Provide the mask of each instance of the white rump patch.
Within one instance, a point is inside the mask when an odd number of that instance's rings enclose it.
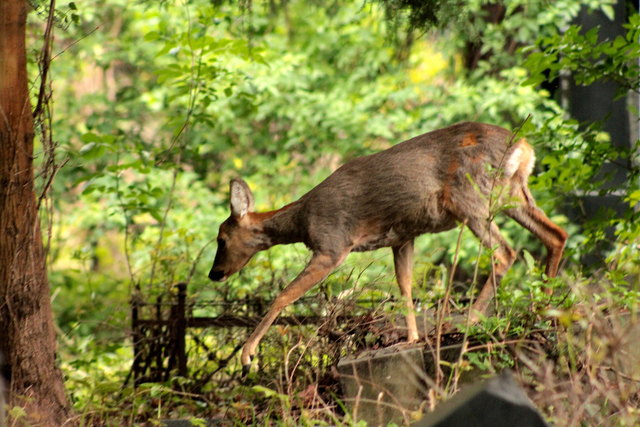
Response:
[[[505,177],[510,178],[520,169],[524,172],[524,176],[527,177],[532,173],[535,162],[535,157],[533,151],[526,146],[521,145],[517,145],[511,154],[506,160],[504,168],[504,173]]]

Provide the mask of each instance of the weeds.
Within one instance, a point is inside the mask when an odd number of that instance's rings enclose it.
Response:
[[[463,315],[466,303],[457,292],[449,293],[450,314],[442,315],[441,291],[420,290],[422,329],[427,332],[425,356],[434,359],[433,368],[427,371],[422,408],[428,412],[470,382],[508,368],[512,369],[532,400],[550,422],[556,425],[633,425],[640,414],[640,357],[636,350],[640,329],[634,287],[617,285],[604,274],[587,278],[571,272],[545,284],[555,289],[552,300],[542,291],[539,271],[524,273],[522,267],[505,278],[497,298],[496,313],[474,326],[467,324]],[[130,350],[123,346],[106,353],[81,342],[72,342],[84,356],[63,364],[69,390],[78,411],[75,421],[81,425],[135,425],[141,423],[156,424],[167,418],[192,418],[194,426],[206,419],[217,419],[224,425],[357,425],[357,406],[346,405],[341,394],[336,365],[340,358],[366,350],[385,347],[403,341],[402,302],[392,300],[374,307],[358,307],[357,301],[368,296],[368,289],[357,288],[345,298],[334,298],[324,304],[327,321],[319,327],[277,326],[269,333],[260,350],[259,370],[242,383],[239,363],[232,357],[224,367],[216,366],[224,357],[213,358],[195,350],[190,353],[190,378],[175,377],[163,384],[122,385],[131,361]],[[239,330],[234,333],[197,332],[198,339],[217,349],[216,355],[232,351],[244,332]],[[463,333],[445,333],[437,323],[462,319],[459,328]],[[350,323],[336,322],[342,314],[362,313]],[[375,295],[384,294],[385,284],[381,278]],[[425,278],[439,278],[440,274],[425,273]],[[196,349],[193,338],[188,348]],[[426,270],[438,272],[431,265]],[[215,376],[205,376],[215,369]]]

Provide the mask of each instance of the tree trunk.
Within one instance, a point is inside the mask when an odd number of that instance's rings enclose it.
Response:
[[[3,373],[8,383],[9,407],[17,405],[26,409],[30,422],[37,425],[53,426],[62,424],[69,417],[69,405],[65,395],[61,372],[56,365],[56,347],[45,259],[34,190],[33,151],[34,127],[28,89],[25,41],[27,3],[23,0],[0,0],[0,352],[3,356]]]

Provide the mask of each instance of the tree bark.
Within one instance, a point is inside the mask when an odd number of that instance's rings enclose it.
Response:
[[[3,356],[3,373],[8,383],[9,407],[17,405],[26,409],[30,423],[51,426],[60,425],[69,418],[69,405],[66,397],[61,373],[56,364],[56,347],[45,259],[34,188],[33,155],[34,126],[28,86],[25,40],[27,5],[25,0],[0,0],[0,352]]]

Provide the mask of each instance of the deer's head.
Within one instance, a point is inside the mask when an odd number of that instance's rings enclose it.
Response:
[[[230,204],[231,216],[220,225],[217,240],[218,246],[213,265],[208,276],[213,281],[224,281],[230,276],[244,267],[253,255],[264,248],[263,244],[264,240],[261,224],[252,219],[250,213],[253,213],[254,199],[252,193],[245,181],[236,177],[230,184]]]

